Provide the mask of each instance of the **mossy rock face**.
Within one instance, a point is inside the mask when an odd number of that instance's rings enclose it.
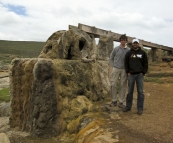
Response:
[[[76,132],[76,127],[70,127],[69,123],[74,120],[91,110],[92,102],[103,100],[108,93],[107,89],[103,86],[105,82],[103,82],[102,75],[108,75],[101,72],[101,64],[98,62],[87,63],[83,63],[82,60],[55,60],[39,58],[35,59],[17,59],[12,62],[11,72],[10,76],[11,84],[10,88],[12,98],[11,103],[12,113],[10,117],[10,127],[18,127],[25,131],[31,131],[33,136],[38,137],[46,138],[59,135],[68,129],[70,133]]]
[[[47,138],[59,135],[67,130],[70,133],[76,132],[76,127],[72,127],[68,124],[70,123],[89,111],[92,105],[92,102],[96,102],[102,100],[109,95],[109,85],[110,87],[109,79],[110,71],[108,58],[113,46],[113,37],[102,37],[98,47],[96,45],[95,40],[93,35],[90,35],[78,28],[74,28],[67,31],[57,31],[50,36],[46,42],[38,58],[28,59],[14,59],[11,64],[10,75],[11,106],[12,110],[10,118],[10,127],[19,127],[21,130],[31,132],[32,135],[36,137]],[[101,59],[101,62],[96,60]]]

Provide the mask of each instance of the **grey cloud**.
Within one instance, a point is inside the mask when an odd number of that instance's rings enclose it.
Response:
[[[43,0],[40,2],[36,0],[15,0],[0,0],[0,13],[1,11],[0,20],[0,26],[1,28],[0,39],[8,40],[12,39],[33,40],[45,41],[53,32],[60,30],[67,30],[69,25],[73,25],[77,26],[79,22],[80,23],[115,32],[124,34],[125,33],[130,36],[134,36],[142,39],[169,46],[173,45],[172,36],[173,38],[173,14],[172,16],[173,10],[172,8],[173,2],[172,0],[147,0],[143,1],[135,0],[128,1],[130,0],[111,0],[107,1],[103,0],[74,0],[76,1],[68,0],[49,0],[49,2]],[[27,16],[18,16],[9,12],[7,9],[2,6],[2,4],[20,5],[26,8]],[[22,32],[27,30],[27,35]]]

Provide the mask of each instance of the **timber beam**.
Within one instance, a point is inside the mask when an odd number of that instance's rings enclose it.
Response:
[[[86,33],[94,35],[95,38],[99,38],[101,36],[113,36],[113,40],[117,42],[119,41],[119,38],[121,34],[110,31],[105,30],[97,28],[93,26],[90,26],[82,24],[81,25],[79,22],[78,27],[70,25],[69,28],[69,29],[71,28],[75,28],[75,27],[80,29],[86,32]],[[152,43],[141,39],[139,39],[140,43],[141,44],[145,47],[160,49],[168,51],[172,51],[173,48],[171,47],[166,46],[157,44],[156,43]],[[128,37],[128,41],[133,41],[131,40],[134,38],[136,37],[134,37],[126,36]],[[132,42],[128,42],[130,43]]]

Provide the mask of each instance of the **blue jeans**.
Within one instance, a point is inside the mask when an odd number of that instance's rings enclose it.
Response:
[[[139,110],[143,110],[144,99],[143,86],[143,75],[141,74],[134,74],[136,75],[132,75],[128,76],[128,93],[126,99],[126,108],[131,109],[132,105],[133,97],[134,87],[136,81],[137,93],[137,109]]]

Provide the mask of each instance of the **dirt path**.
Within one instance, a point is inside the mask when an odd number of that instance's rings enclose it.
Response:
[[[121,111],[118,112],[120,119],[118,120],[112,119],[112,123],[109,126],[113,128],[113,130],[119,130],[119,142],[124,143],[148,143],[152,142],[167,143],[172,143],[173,141],[173,107],[172,109],[173,105],[172,106],[173,100],[173,84],[157,84],[145,82],[145,102],[144,113],[141,115],[137,115],[136,112],[137,112],[136,105],[136,94],[135,92],[132,111],[125,113]],[[118,107],[114,107],[116,109],[118,110]]]

